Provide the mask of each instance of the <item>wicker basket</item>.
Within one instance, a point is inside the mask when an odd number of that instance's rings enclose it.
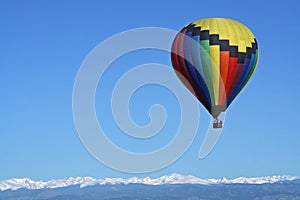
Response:
[[[219,122],[214,122],[213,124],[213,128],[222,128],[222,121],[217,121]]]

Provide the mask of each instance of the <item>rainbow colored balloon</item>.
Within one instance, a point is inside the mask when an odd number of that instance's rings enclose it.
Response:
[[[252,76],[256,68],[258,60],[258,44],[252,32],[245,26],[239,22],[231,19],[221,18],[208,18],[193,22],[182,29],[177,35],[173,43],[171,56],[173,67],[181,80],[192,91],[197,98],[214,118],[216,122],[214,125],[215,128],[221,128],[223,123],[217,119],[220,113],[225,111],[235,98],[248,82]],[[195,42],[189,42],[191,37]]]

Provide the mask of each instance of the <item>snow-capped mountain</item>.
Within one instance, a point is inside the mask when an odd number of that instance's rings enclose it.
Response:
[[[62,179],[46,181],[35,181],[28,178],[14,178],[6,180],[0,182],[0,191],[9,190],[17,190],[23,188],[30,189],[30,190],[50,188],[58,188],[71,186],[75,185],[79,185],[81,188],[89,186],[98,185],[113,184],[111,185],[120,184],[130,184],[137,183],[149,185],[177,184],[200,184],[204,185],[221,184],[233,184],[237,183],[244,184],[255,184],[274,183],[284,181],[292,181],[300,178],[295,176],[272,176],[252,178],[241,177],[233,179],[228,179],[224,178],[220,179],[201,179],[197,177],[189,175],[185,176],[178,174],[172,174],[167,176],[162,176],[158,178],[152,178],[148,177],[142,178],[133,177],[128,179],[118,178],[112,178],[96,179],[89,177],[81,177],[73,178],[73,177]]]

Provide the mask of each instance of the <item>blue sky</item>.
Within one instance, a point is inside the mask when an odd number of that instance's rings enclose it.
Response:
[[[15,177],[28,177],[45,180],[73,176],[113,177],[150,176],[155,177],[171,173],[190,174],[200,177],[207,178],[278,175],[287,174],[300,176],[300,146],[299,121],[298,117],[300,96],[299,90],[300,80],[299,76],[300,70],[297,63],[299,45],[300,25],[299,2],[292,0],[273,2],[255,0],[251,1],[195,1],[187,3],[180,1],[149,1],[142,3],[138,1],[110,1],[105,3],[98,1],[7,1],[0,2],[0,72],[1,76],[0,121],[0,180]],[[209,119],[208,113],[201,107],[201,120],[198,133],[192,145],[180,159],[169,167],[155,172],[139,175],[119,172],[111,169],[100,163],[89,154],[80,141],[73,122],[72,109],[72,90],[77,71],[84,59],[95,46],[109,37],[120,32],[134,28],[151,26],[168,28],[179,31],[185,25],[195,20],[209,17],[226,17],[235,19],[245,24],[252,30],[258,41],[260,53],[260,58],[257,70],[253,78],[227,111],[226,124],[220,139],[212,153],[203,160],[198,160],[198,151],[204,137]],[[108,92],[111,87],[110,76],[118,75],[139,64],[157,62],[171,66],[169,53],[149,50],[127,54],[113,64],[111,70],[107,74],[105,88]],[[143,88],[142,94],[136,93],[132,101],[133,117],[140,124],[147,123],[148,118],[139,111],[155,102],[166,103],[166,110],[176,113],[177,105],[171,94],[157,86]],[[168,119],[166,129],[168,133],[154,141],[150,141],[132,146],[130,141],[118,139],[118,132],[110,118],[111,114],[101,111],[106,108],[101,104],[96,106],[99,118],[108,118],[103,127],[115,131],[112,140],[119,145],[130,150],[144,152],[166,144],[173,134],[172,130],[177,127],[178,117],[174,116]],[[125,66],[121,70],[117,69],[119,65]]]

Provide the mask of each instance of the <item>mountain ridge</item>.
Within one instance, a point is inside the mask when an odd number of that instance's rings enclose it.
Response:
[[[131,177],[127,179],[119,178],[109,178],[97,179],[90,177],[72,177],[61,179],[45,181],[35,181],[29,178],[13,178],[1,181],[0,182],[0,191],[11,190],[16,190],[24,188],[30,190],[47,189],[60,188],[78,185],[81,188],[97,185],[105,185],[128,184],[135,184],[156,185],[179,184],[190,184],[205,185],[228,184],[258,184],[275,183],[285,181],[292,181],[300,178],[300,177],[296,176],[290,176],[286,175],[282,176],[271,176],[248,178],[244,177],[240,177],[232,179],[223,178],[219,179],[203,179],[190,175],[186,175],[186,176],[174,173],[172,174],[163,176],[156,178],[151,178],[148,176],[144,178]]]

